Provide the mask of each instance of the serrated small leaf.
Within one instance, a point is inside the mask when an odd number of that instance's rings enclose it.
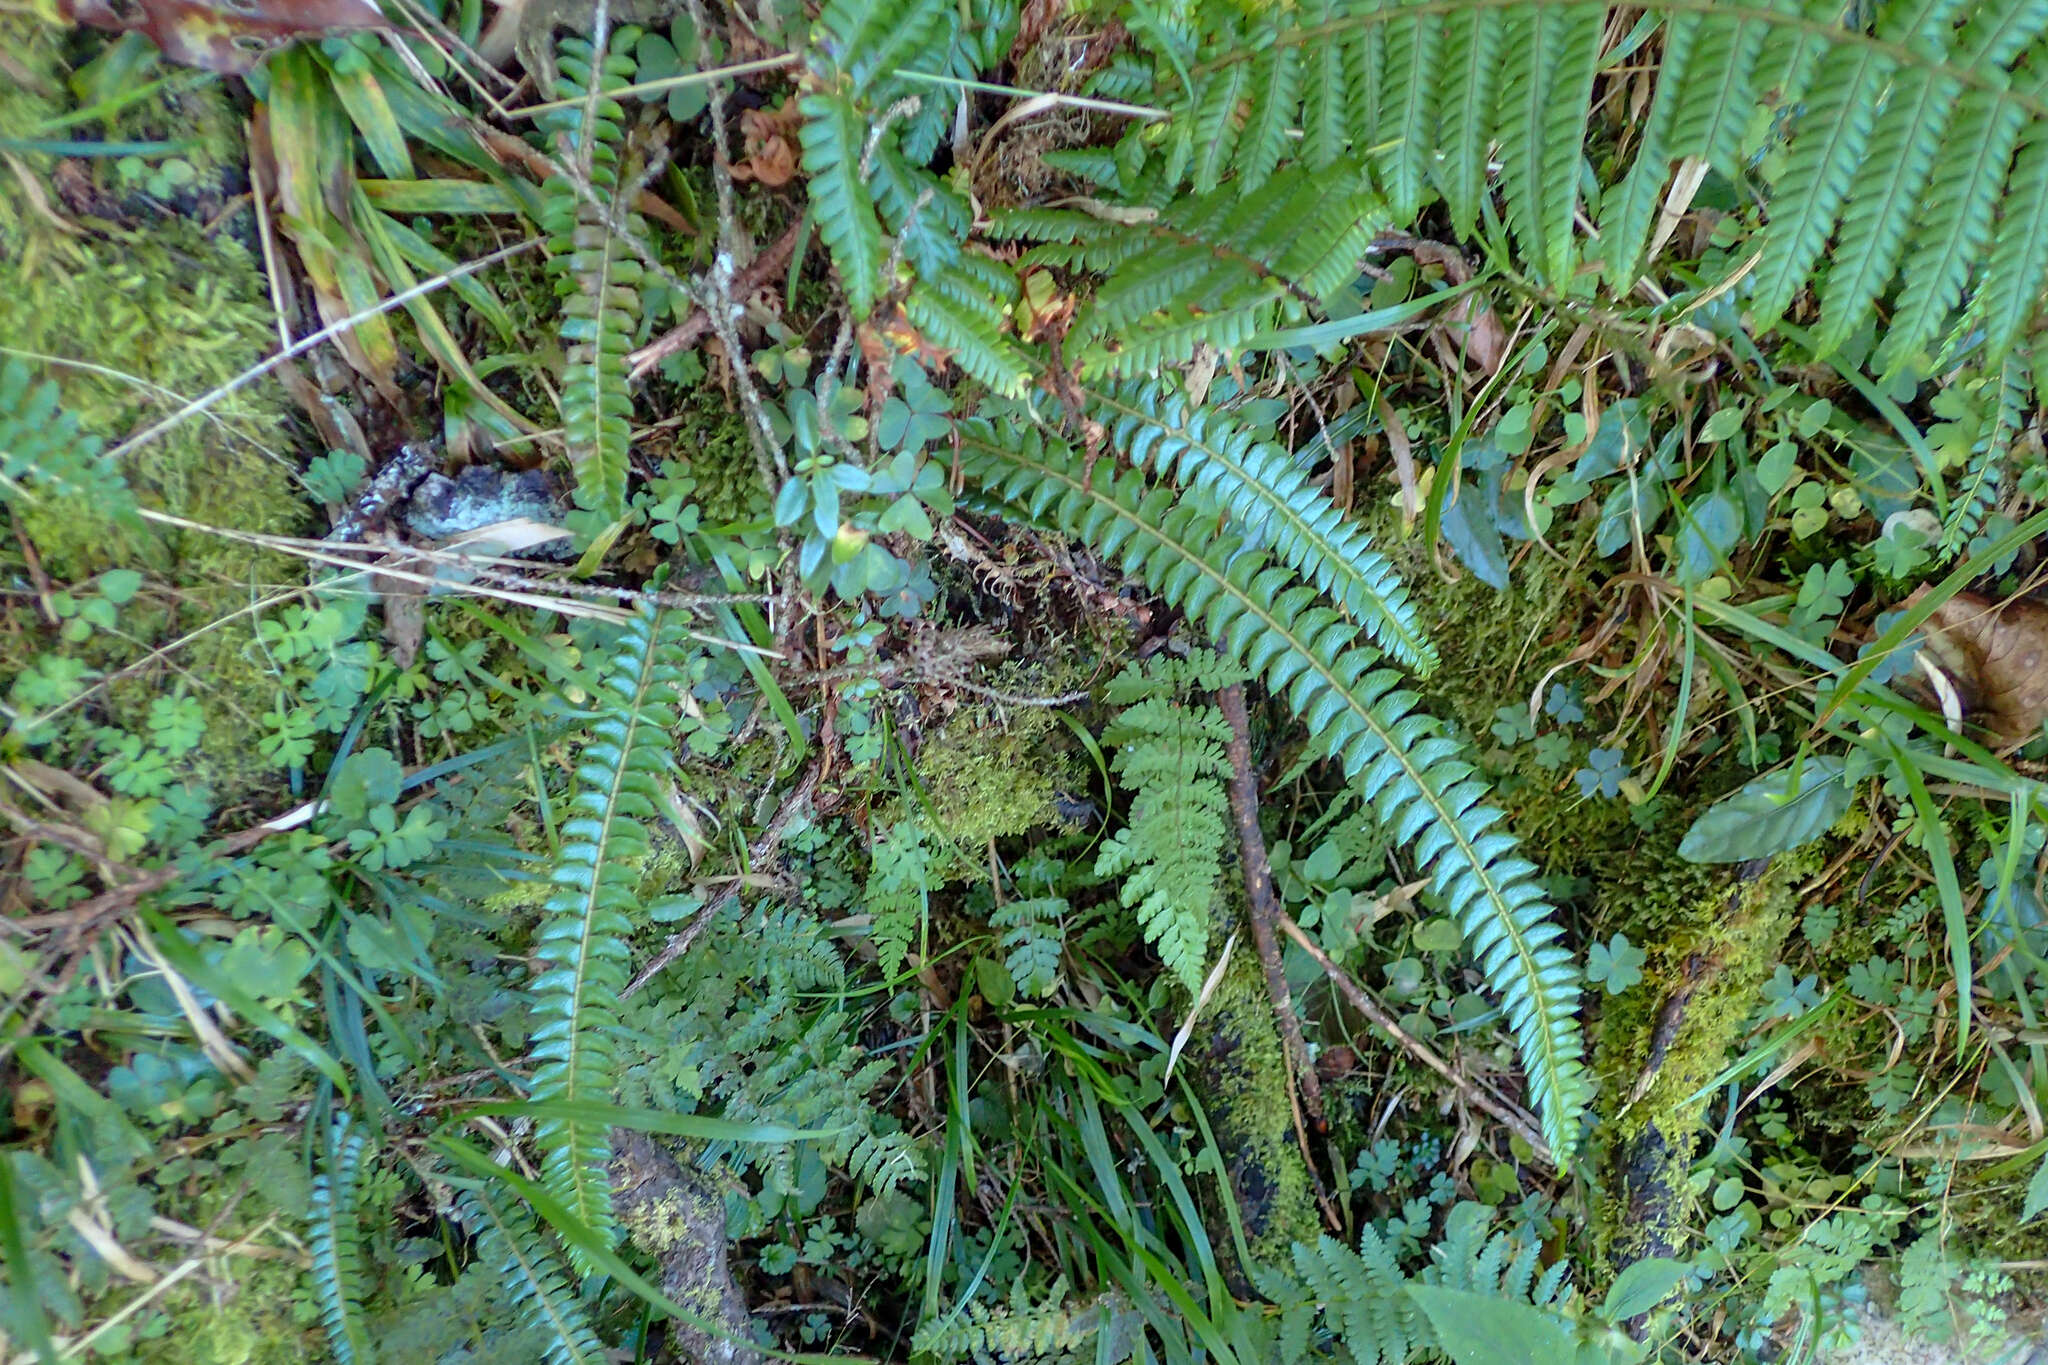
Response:
[[[1840,758],[1816,755],[1799,767],[1797,792],[1792,792],[1793,769],[1763,775],[1698,816],[1679,846],[1680,857],[1699,863],[1734,863],[1778,854],[1802,846],[1823,835],[1847,810],[1854,793],[1844,779],[1844,765]]]

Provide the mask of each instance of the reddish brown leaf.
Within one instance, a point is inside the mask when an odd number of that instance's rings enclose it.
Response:
[[[1923,628],[1929,652],[1951,678],[1973,718],[2007,742],[2020,742],[2035,735],[2048,715],[2048,606],[2027,598],[1997,601],[1961,592],[1935,610]],[[1927,592],[1924,586],[1908,598],[1908,606]]]
[[[372,0],[187,0],[60,0],[60,12],[70,21],[116,32],[137,31],[153,40],[169,61],[227,74],[245,74],[274,49],[298,37],[341,31],[386,27],[387,21]]]

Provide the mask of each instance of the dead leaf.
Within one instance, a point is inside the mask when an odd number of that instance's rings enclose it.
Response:
[[[2024,597],[1998,602],[1968,593],[1959,593],[1936,609],[1923,627],[1927,648],[1956,685],[1968,713],[2007,743],[2017,743],[2032,737],[2048,717],[2048,605]],[[1929,591],[1924,585],[1906,600],[1909,607]]]
[[[388,27],[388,22],[372,0],[151,0],[60,0],[59,11],[68,21],[116,32],[140,31],[154,42],[170,62],[226,74],[246,74],[275,49],[294,39],[334,32]]]
[[[782,186],[793,178],[798,165],[794,140],[802,121],[802,114],[793,98],[774,110],[750,109],[741,113],[744,157],[730,169],[735,180],[754,180],[770,188]]]

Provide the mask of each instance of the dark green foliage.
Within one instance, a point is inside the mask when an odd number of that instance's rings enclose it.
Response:
[[[540,115],[539,125],[567,173],[544,182],[541,216],[562,309],[560,334],[566,355],[560,400],[561,416],[580,503],[609,523],[625,508],[632,402],[626,390],[625,360],[637,321],[642,267],[627,248],[623,232],[645,240],[645,223],[627,213],[617,228],[610,220],[618,205],[623,109],[609,93],[632,82],[635,66],[629,54],[635,34],[622,29],[600,62],[589,41],[568,37],[559,44],[557,85],[561,98],[578,100],[577,105]]]
[[[608,1103],[613,1097],[619,993],[625,986],[641,861],[649,850],[647,824],[659,814],[662,781],[672,765],[671,734],[677,727],[679,627],[673,615],[645,608],[622,629],[580,758],[553,878],[558,892],[549,900],[533,952],[541,964],[532,985],[535,1003],[533,1099]],[[615,1229],[605,1169],[610,1152],[604,1127],[550,1116],[535,1124],[548,1188],[575,1217],[609,1238]]]
[[[1131,471],[1112,480],[1098,469],[1091,483],[1073,452],[1034,431],[1009,439],[979,420],[963,428],[963,468],[1010,512],[1078,536],[1175,604],[1305,722],[1319,752],[1339,761],[1347,779],[1372,795],[1375,817],[1410,847],[1499,997],[1518,1044],[1548,1140],[1561,1163],[1570,1159],[1587,1090],[1576,1018],[1580,977],[1531,864],[1521,857],[1470,762],[1363,639],[1361,629],[1319,602],[1314,590],[1232,533],[1215,534],[1213,516]]]
[[[1105,277],[1075,318],[1063,357],[1084,376],[1145,375],[1192,357],[1200,344],[1233,353],[1277,321],[1299,319],[1304,309],[1350,283],[1372,237],[1388,221],[1359,166],[1337,165],[1311,173],[1301,169],[1276,175],[1248,195],[1233,185],[1205,195],[1175,198],[1164,207],[1100,217],[1077,211],[1031,210],[997,217],[995,234],[1040,241],[1023,263],[1089,270]]]

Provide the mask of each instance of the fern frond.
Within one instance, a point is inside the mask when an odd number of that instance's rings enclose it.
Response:
[[[1427,1321],[1406,1292],[1406,1279],[1395,1260],[1370,1226],[1362,1230],[1359,1251],[1355,1252],[1325,1234],[1315,1244],[1295,1243],[1291,1253],[1298,1275],[1313,1294],[1332,1329],[1360,1365],[1404,1365],[1414,1353],[1434,1343]]]
[[[327,1149],[312,1186],[309,1247],[314,1283],[323,1324],[337,1365],[370,1365],[376,1358],[363,1316],[364,1284],[356,1203],[357,1182],[366,1144],[364,1133],[351,1131],[348,1113],[337,1114],[328,1136]]]
[[[848,98],[835,94],[818,93],[803,96],[799,106],[806,119],[800,131],[801,159],[814,218],[856,319],[866,318],[886,288],[881,274],[888,258],[883,233],[862,166],[866,121]]]
[[[666,613],[644,608],[622,630],[578,766],[553,879],[557,892],[548,902],[533,951],[540,964],[531,988],[535,997],[532,1055],[539,1061],[531,1092],[536,1101],[609,1102],[614,1088],[619,995],[625,984],[639,865],[649,849],[646,825],[660,810],[659,780],[672,763],[668,734],[677,724],[676,700],[682,675],[670,658],[680,650],[680,629]],[[548,1190],[582,1223],[610,1240],[617,1236],[605,1166],[611,1153],[604,1126],[549,1116],[534,1127]]]
[[[1019,996],[1028,998],[1048,995],[1057,981],[1060,959],[1064,946],[1062,922],[1071,913],[1067,900],[1057,896],[1044,896],[1010,901],[989,913],[991,927],[1004,930],[1000,945],[1008,952],[1004,963]]]
[[[1340,161],[1349,151],[1351,102],[1345,44],[1329,42],[1310,48],[1305,78],[1306,98],[1302,115],[1303,141],[1301,161],[1310,170],[1322,170]],[[1316,0],[1303,11],[1310,22],[1328,22],[1339,0]]]
[[[1434,13],[1393,19],[1386,27],[1374,130],[1374,161],[1385,197],[1396,220],[1410,221],[1422,206],[1435,138],[1437,84],[1442,43],[1442,22]]]
[[[1286,149],[1293,110],[1299,107],[1301,96],[1301,57],[1297,48],[1285,47],[1262,52],[1251,68],[1251,80],[1254,93],[1251,115],[1242,134],[1242,154],[1236,166],[1236,182],[1241,192],[1249,192],[1263,185],[1279,165]]]
[[[1970,310],[1982,319],[1986,357],[2002,360],[2021,339],[2040,299],[2044,274],[2048,272],[2048,120],[2036,119],[2027,126],[2016,155],[1979,291]],[[2035,90],[2048,89],[2048,81],[2036,79]]]
[[[2007,455],[2025,418],[2033,388],[2030,367],[2022,356],[2014,353],[2002,361],[1987,432],[1975,443],[1960,486],[1953,497],[1937,548],[1937,562],[1946,563],[1960,553],[1977,533],[1999,499]]]
[[[1017,398],[1027,391],[1035,364],[1005,332],[1009,325],[1009,307],[1016,294],[1016,279],[1001,265],[970,252],[960,262],[921,282],[904,303],[907,320],[929,343],[947,350],[960,369],[1003,397]]]
[[[1509,223],[1540,274],[1556,287],[1563,287],[1573,269],[1573,219],[1579,187],[1578,167],[1605,12],[1601,5],[1573,5],[1555,8],[1544,6],[1511,12],[1496,134],[1504,148],[1502,177]]]
[[[1697,48],[1717,45],[1702,39],[1719,39],[1731,26],[1710,16],[1677,15],[1667,24],[1656,94],[1640,132],[1632,166],[1617,188],[1604,197],[1600,225],[1604,266],[1609,279],[1617,283],[1637,277],[1646,237],[1657,214],[1670,168],[1670,147],[1680,100]]]
[[[1439,661],[1408,600],[1407,590],[1390,563],[1373,548],[1370,537],[1350,522],[1282,449],[1255,439],[1222,413],[1189,405],[1184,397],[1150,385],[1127,384],[1089,395],[1091,409],[1132,461],[1214,500],[1283,561],[1330,596],[1389,654],[1422,674],[1431,671]]]
[[[1248,65],[1238,65],[1226,72],[1206,89],[1192,117],[1192,183],[1197,194],[1211,194],[1225,178],[1238,142],[1240,127],[1239,107],[1253,86],[1252,70]]]
[[[1182,199],[1137,223],[1113,223],[1072,215],[1013,215],[998,227],[998,232],[1051,238],[1027,255],[1026,264],[1056,264],[1102,272],[1107,276],[1073,323],[1067,356],[1085,377],[1146,374],[1189,359],[1202,342],[1231,353],[1280,317],[1298,318],[1310,303],[1349,283],[1373,236],[1387,220],[1358,167],[1347,166],[1316,173],[1295,169],[1275,175],[1254,193],[1241,194],[1233,187]]]
[[[899,970],[911,944],[923,923],[927,908],[928,873],[931,856],[924,843],[924,829],[915,818],[897,821],[874,847],[864,898],[871,925],[870,930],[884,974],[893,975]]]
[[[879,104],[887,104],[899,82],[891,82],[891,74],[900,69],[931,70],[922,62],[933,47],[950,35],[943,31],[949,7],[945,0],[828,0],[821,11],[814,37],[816,50],[846,76],[849,94],[857,98],[873,94]]]
[[[1141,927],[1165,964],[1191,992],[1199,992],[1206,970],[1212,906],[1222,868],[1222,852],[1227,834],[1228,725],[1214,706],[1184,702],[1173,682],[1136,664],[1120,675],[1125,696],[1139,695],[1103,733],[1103,742],[1118,749],[1111,765],[1124,786],[1135,793],[1127,825],[1101,844],[1095,867],[1098,876],[1124,875],[1119,898],[1136,911]]]
[[[495,1268],[526,1323],[539,1332],[546,1344],[547,1365],[607,1365],[610,1357],[589,1325],[580,1300],[557,1259],[524,1206],[506,1200],[495,1190],[465,1191],[456,1205],[461,1221],[476,1234],[479,1257]]]
[[[1022,1298],[1021,1289],[1009,1306],[970,1302],[943,1320],[921,1326],[910,1344],[914,1354],[943,1362],[970,1361],[977,1365],[1058,1365],[1085,1360],[1121,1361],[1129,1357],[1130,1345],[1097,1341],[1104,1336],[1116,1338],[1135,1329],[1138,1316],[1120,1294],[1110,1294],[1079,1302],[1069,1301],[1067,1283],[1063,1276],[1051,1285],[1041,1306]]]
[[[624,514],[629,459],[631,399],[627,392],[625,359],[638,317],[641,269],[608,219],[618,188],[618,153],[623,140],[623,109],[609,93],[631,83],[636,67],[629,51],[635,32],[621,29],[601,61],[587,40],[566,37],[557,48],[558,89],[577,104],[541,115],[539,126],[550,138],[567,173],[543,184],[541,217],[562,302],[561,336],[566,356],[559,408],[580,504],[610,521]],[[645,224],[629,216],[624,230],[645,237]]]
[[[1340,760],[1347,779],[1371,797],[1378,821],[1405,843],[1461,929],[1511,1027],[1548,1140],[1560,1163],[1569,1163],[1588,1089],[1577,1026],[1578,974],[1530,863],[1521,857],[1497,810],[1484,804],[1487,787],[1439,724],[1416,709],[1417,699],[1359,638],[1360,629],[1317,601],[1314,590],[1230,533],[1215,534],[1212,515],[1166,488],[1148,488],[1139,472],[1089,480],[1073,452],[1034,431],[1006,442],[983,420],[962,428],[962,467],[968,476],[1018,512],[1072,534],[1149,585],[1208,631],[1223,652],[1240,661],[1303,720],[1322,752]]]

